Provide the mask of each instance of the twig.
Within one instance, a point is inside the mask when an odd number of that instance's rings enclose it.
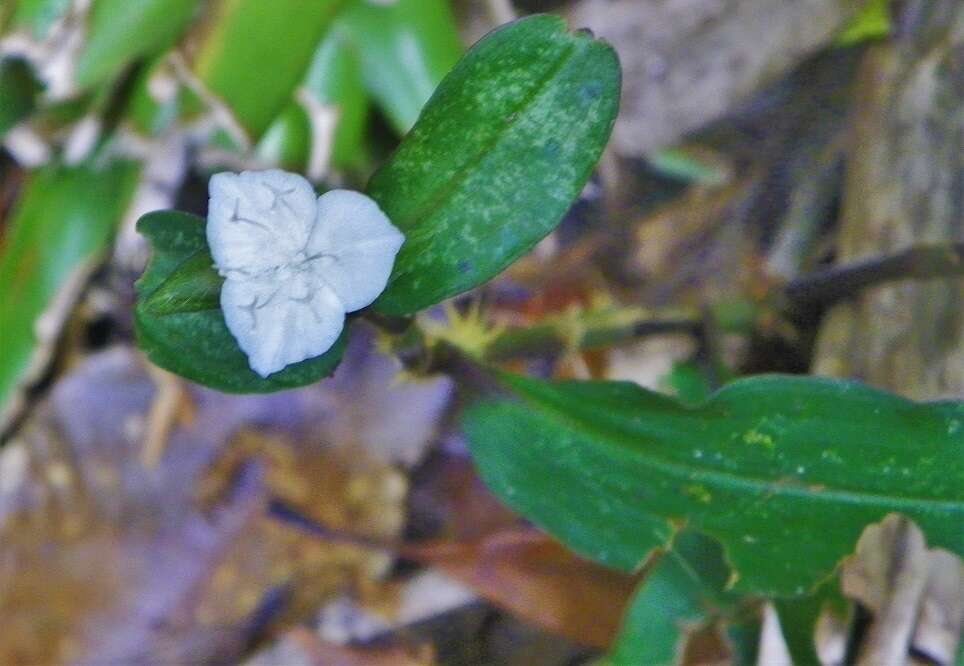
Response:
[[[677,333],[698,335],[702,327],[702,316],[697,312],[655,313],[640,307],[580,313],[575,317],[566,317],[534,326],[509,329],[495,339],[485,351],[484,360],[490,362],[498,362],[524,357],[560,354],[568,350],[585,350],[610,346],[644,337]]]
[[[452,371],[451,359],[469,354],[478,362],[498,363],[516,359],[559,355],[568,352],[607,347],[650,336],[680,333],[699,338],[716,337],[712,329],[719,328],[722,309],[711,306],[702,310],[682,310],[671,312],[656,312],[638,307],[608,307],[568,312],[529,327],[515,327],[502,330],[482,347],[469,352],[453,339],[444,345],[436,341],[409,318],[387,317],[368,310],[362,315],[377,327],[398,339],[393,349],[409,370],[421,374]],[[866,288],[899,280],[925,280],[964,275],[964,242],[916,246],[897,254],[843,265],[802,277],[772,291],[760,304],[760,309],[776,307],[777,313],[791,318],[815,311],[856,295]]]
[[[155,468],[162,458],[183,398],[183,389],[180,380],[174,375],[148,363],[148,372],[158,388],[148,414],[146,431],[141,454],[141,462],[148,469]]]
[[[883,283],[901,280],[927,280],[964,275],[964,242],[917,245],[897,254],[847,264],[811,274],[790,282],[782,291],[790,310],[805,311],[826,307],[855,296],[863,290]]]
[[[601,348],[650,336],[680,333],[701,336],[704,326],[704,314],[697,310],[681,310],[670,312],[657,312],[637,307],[603,307],[584,311],[577,310],[553,317],[531,327],[515,327],[504,329],[481,348],[470,352],[456,341],[432,340],[430,335],[406,318],[387,317],[370,311],[364,313],[364,319],[395,338],[393,351],[410,370],[419,374],[445,371],[453,356],[463,357],[468,354],[486,363],[494,363],[533,357],[556,356],[568,352]]]

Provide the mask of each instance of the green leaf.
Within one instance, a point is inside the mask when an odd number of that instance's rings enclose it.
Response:
[[[688,405],[698,404],[706,401],[712,395],[712,386],[711,381],[706,372],[699,364],[693,361],[674,362],[670,372],[662,381],[663,387],[683,404]]]
[[[14,13],[17,9],[16,0],[9,0],[11,1],[4,4],[0,4],[0,36],[3,36],[7,31]]]
[[[291,172],[303,172],[308,162],[312,138],[312,131],[309,119],[303,107],[293,102],[284,109],[267,130],[256,147],[257,154],[267,163]],[[233,149],[240,151],[239,146]]]
[[[137,229],[151,241],[153,252],[150,264],[137,285],[138,303],[135,309],[135,321],[139,346],[156,365],[199,383],[229,393],[265,393],[305,386],[331,375],[341,358],[347,338],[347,329],[328,353],[292,365],[264,379],[251,370],[246,357],[227,328],[217,301],[210,298],[212,264],[207,245],[204,219],[177,211],[160,211],[146,215],[139,220]],[[185,289],[188,296],[179,296],[178,289]],[[203,309],[205,303],[211,307]]]
[[[41,39],[45,37],[49,29],[70,7],[71,0],[18,0],[12,23],[15,28],[27,28],[35,39]]]
[[[363,145],[364,132],[370,104],[362,83],[360,59],[357,48],[348,40],[344,30],[336,26],[330,30],[317,49],[301,87],[302,96],[296,101],[292,101],[272,124],[258,146],[258,153],[270,162],[292,171],[304,171],[314,153],[320,153],[317,159],[330,158],[331,165],[340,168],[357,166],[364,161],[365,153]],[[327,128],[319,118],[319,127],[313,127],[309,112],[313,106],[334,114],[334,128]]]
[[[222,0],[218,6],[211,29],[206,35],[194,65],[195,72],[208,89],[227,104],[241,124],[254,139],[260,138],[274,120],[291,100],[294,89],[303,78],[317,44],[346,0],[270,0]]]
[[[106,248],[127,206],[138,178],[139,166],[128,162],[118,162],[106,168],[82,167],[71,168],[51,166],[30,175],[11,217],[0,264],[0,411],[5,410],[36,360],[46,352],[37,336],[37,323],[43,314],[55,308],[64,311],[88,274]]]
[[[218,309],[220,301],[220,291],[224,281],[214,267],[214,261],[205,243],[205,247],[195,251],[174,268],[163,282],[144,299],[143,305],[145,312],[155,316]]]
[[[663,176],[696,183],[710,187],[718,187],[724,185],[728,180],[730,176],[721,165],[702,158],[698,155],[681,148],[671,148],[658,151],[648,157],[649,166]]]
[[[838,578],[833,578],[820,586],[812,595],[797,599],[777,599],[775,605],[779,618],[782,632],[795,666],[820,666],[821,662],[816,651],[815,633],[817,621],[825,607],[840,617],[846,617],[848,603],[841,592]]]
[[[179,106],[179,89],[173,92],[169,98],[159,100],[151,90],[151,80],[161,72],[166,65],[166,57],[161,55],[141,69],[133,84],[126,110],[127,117],[132,127],[145,136],[156,137],[168,130],[178,120]],[[172,85],[179,85],[173,82]]]
[[[731,620],[725,624],[725,634],[731,650],[731,660],[734,666],[757,664],[758,660],[762,627],[762,621],[758,614],[745,614],[740,618]]]
[[[362,44],[352,44],[344,30],[337,25],[322,42],[315,54],[303,85],[307,93],[318,103],[335,109],[338,115],[332,149],[332,163],[337,167],[350,167],[358,164],[363,152],[363,138],[369,111],[369,103],[363,86],[360,54],[367,46]]]
[[[0,60],[0,122],[0,138],[4,135],[8,130],[27,116],[34,110],[37,98],[43,87],[35,78],[29,65],[21,60],[12,58]]]
[[[837,38],[837,44],[841,46],[849,46],[867,41],[881,39],[886,37],[892,32],[892,22],[890,6],[890,0],[867,0],[857,15]]]
[[[397,131],[402,134],[410,129],[437,86],[462,55],[463,47],[447,0],[397,0],[391,3],[354,2],[339,20],[339,25],[354,43],[361,57],[365,84]]]
[[[723,596],[723,589],[729,573],[722,556],[722,550],[717,542],[695,532],[684,531],[677,537],[672,549],[665,554],[639,587],[631,602],[623,621],[623,625],[610,653],[602,663],[612,666],[634,666],[640,664],[657,666],[679,664],[687,633],[712,619]]]
[[[480,41],[446,77],[391,160],[374,175],[368,192],[407,236],[386,291],[375,304],[376,309],[389,314],[409,314],[474,287],[492,278],[554,229],[582,189],[608,140],[618,107],[620,75],[617,57],[611,47],[582,32],[569,34],[560,18],[536,15],[504,26]]]
[[[91,90],[69,99],[40,105],[33,113],[30,119],[32,127],[36,127],[42,135],[50,135],[65,129],[82,119],[85,115],[97,112],[102,109],[102,99]]]
[[[851,552],[864,527],[893,511],[907,515],[920,525],[932,544],[964,554],[964,403],[919,404],[852,382],[800,377],[765,376],[733,382],[700,406],[689,408],[672,399],[623,382],[565,382],[557,384],[500,374],[517,399],[488,400],[469,410],[464,423],[483,479],[508,504],[582,554],[625,569],[634,569],[664,536],[654,529],[657,520],[686,520],[688,525],[721,541],[735,573],[735,591],[772,596],[804,596],[832,572],[841,558]]]
[[[157,53],[171,46],[178,38],[194,14],[199,0],[142,0],[135,2],[128,0],[96,0],[91,10],[87,43],[77,62],[76,77],[79,86],[88,87],[107,80],[119,73],[123,68],[136,59]]]

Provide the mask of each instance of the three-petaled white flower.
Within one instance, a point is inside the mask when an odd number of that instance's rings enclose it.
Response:
[[[211,177],[207,239],[219,273],[226,278],[221,291],[221,304],[227,326],[257,374],[265,378],[291,364],[325,353],[339,337],[344,325],[345,314],[368,306],[384,290],[404,236],[371,199],[361,193],[334,189],[317,198],[310,183],[301,176],[276,170],[258,172],[222,173]]]

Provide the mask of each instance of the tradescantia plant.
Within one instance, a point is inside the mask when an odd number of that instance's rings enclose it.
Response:
[[[372,178],[367,194],[405,238],[386,287],[371,308],[386,315],[409,315],[488,281],[553,230],[587,181],[609,137],[618,107],[620,72],[613,49],[585,33],[570,34],[560,19],[539,15],[499,29],[477,44],[444,80],[395,154]],[[209,254],[204,220],[173,212],[158,212],[142,219],[139,228],[153,242],[155,257],[138,286],[137,326],[142,347],[156,363],[199,382],[225,391],[254,392],[277,390],[314,382],[331,373],[338,361],[340,346],[264,378],[244,368],[243,355],[230,338],[221,308],[221,279]]]
[[[895,511],[916,520],[933,545],[964,555],[964,403],[918,404],[850,382],[776,376],[746,378],[693,405],[619,382],[546,382],[489,369],[485,357],[422,337],[421,344],[440,359],[448,354],[464,372],[470,404],[463,425],[483,479],[505,502],[580,554],[630,572],[665,554],[637,595],[610,663],[670,663],[673,657],[678,622],[737,615],[745,598],[799,599],[822,593],[841,559],[851,552],[863,528]],[[137,228],[150,240],[154,257],[137,286],[136,326],[140,346],[157,365],[200,383],[228,392],[271,392],[318,382],[335,370],[356,317],[363,316],[399,331],[407,317],[489,281],[553,230],[584,187],[606,144],[619,106],[620,69],[612,48],[583,32],[570,33],[557,18],[536,16],[507,25],[478,42],[444,79],[395,153],[372,177],[365,194],[333,191],[317,197],[305,180],[278,172],[214,177],[209,220],[172,210],[143,216]],[[407,328],[405,345],[419,333]]]

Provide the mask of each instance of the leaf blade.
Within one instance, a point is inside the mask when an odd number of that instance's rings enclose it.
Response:
[[[43,353],[43,341],[37,331],[37,324],[44,314],[70,303],[81,285],[79,281],[105,250],[130,200],[140,171],[139,165],[131,162],[116,162],[104,168],[48,166],[31,174],[10,219],[7,242],[0,257],[0,336],[3,352],[0,356],[0,413],[7,408]]]
[[[964,403],[918,404],[850,382],[775,376],[736,381],[699,407],[686,408],[672,400],[628,384],[612,382],[576,382],[553,384],[506,375],[502,377],[522,403],[500,400],[475,406],[466,419],[467,430],[483,476],[506,501],[585,555],[626,566],[639,562],[655,544],[637,535],[634,541],[607,541],[604,531],[630,519],[625,509],[683,521],[721,541],[737,576],[734,586],[738,591],[788,597],[801,596],[830,574],[855,543],[864,526],[893,511],[906,513],[926,529],[930,540],[958,553],[964,552],[964,537],[957,528],[964,517],[964,467],[960,453],[964,440]],[[576,527],[546,515],[546,508],[533,500],[530,486],[548,475],[567,480],[592,473],[595,485],[581,500]],[[502,420],[529,437],[530,447],[509,446]],[[822,534],[819,541],[796,538],[798,534]],[[514,497],[504,491],[509,478],[515,480]],[[537,454],[543,469],[535,469],[531,461]]]
[[[374,306],[386,314],[408,314],[486,282],[546,236],[558,223],[582,189],[609,138],[618,105],[620,75],[617,57],[609,46],[582,33],[570,34],[560,18],[535,15],[500,28],[478,43],[443,81],[394,157],[375,174],[368,191],[407,237],[388,288]]]
[[[14,59],[1,59],[0,64],[0,99],[4,100],[0,108],[0,139],[15,125],[35,110],[38,97],[43,87],[35,78],[31,69],[25,62]]]
[[[348,338],[347,327],[329,351],[322,355],[293,364],[265,379],[255,373],[227,327],[220,306],[212,307],[212,289],[219,277],[209,275],[212,271],[203,218],[176,211],[160,211],[141,217],[137,229],[151,241],[153,252],[148,268],[137,284],[138,302],[135,311],[135,326],[139,346],[155,364],[193,381],[227,393],[267,393],[301,387],[331,375],[339,363]]]
[[[194,64],[194,71],[211,92],[225,102],[251,137],[260,138],[290,100],[293,91],[304,75],[319,41],[346,0],[320,0],[312,3],[299,0],[276,0],[268,4],[257,0],[226,0],[220,4],[213,28],[206,35]]]
[[[97,0],[93,6],[91,15],[88,41],[78,59],[76,77],[79,85],[86,88],[105,81],[116,74],[133,59],[163,51],[175,42],[194,14],[198,4],[197,0],[149,0],[133,3],[128,0]]]
[[[214,263],[210,253],[205,247],[191,254],[173,270],[159,287],[147,296],[144,302],[144,310],[154,315],[175,314],[181,312],[194,312],[217,309],[219,305],[220,291],[224,281],[214,268]]]
[[[607,666],[631,666],[635,664],[644,664],[672,666],[681,662],[688,632],[712,620],[723,597],[723,589],[728,573],[719,544],[697,533],[685,530],[677,538],[671,550],[665,554],[637,589],[624,616],[621,630],[603,664]]]
[[[402,135],[412,128],[425,104],[443,78],[457,62],[463,50],[449,2],[445,0],[398,0],[392,4],[360,2],[350,5],[337,22],[347,37],[353,41],[360,57],[365,86],[382,108],[395,129]]]

